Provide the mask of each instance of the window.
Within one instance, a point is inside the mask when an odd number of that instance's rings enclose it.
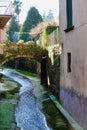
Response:
[[[67,28],[70,28],[72,25],[72,0],[67,0]]]
[[[71,72],[71,53],[67,53],[67,72]]]
[[[66,8],[67,20],[67,29],[64,31],[67,32],[73,29],[74,28],[73,24],[72,20],[73,22],[72,13],[72,0],[66,0]]]

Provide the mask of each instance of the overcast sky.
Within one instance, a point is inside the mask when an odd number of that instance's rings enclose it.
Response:
[[[59,0],[20,0],[22,3],[22,7],[20,17],[21,23],[25,20],[27,13],[30,8],[30,7],[35,6],[38,10],[41,15],[43,15],[44,12],[47,14],[50,8],[51,9],[52,9],[54,16],[56,19],[59,15]]]

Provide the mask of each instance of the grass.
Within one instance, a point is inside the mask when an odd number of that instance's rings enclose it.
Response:
[[[20,84],[18,82],[14,81],[13,80],[8,78],[8,77],[4,75],[2,76],[3,84],[3,88],[8,89],[8,91],[13,91],[14,93],[14,91],[19,89]]]
[[[26,71],[18,69],[16,69],[9,67],[3,65],[2,68],[5,68],[15,70],[18,72],[27,76],[35,77],[39,77],[39,75],[37,74]]]
[[[6,76],[3,75],[2,80],[3,78],[4,86],[4,87],[9,89],[13,87],[13,90],[11,90],[4,92],[0,93],[0,130],[12,130],[13,122],[15,125],[14,111],[16,102],[17,102],[18,97],[16,93],[20,90],[19,89],[20,84],[16,82],[15,82],[11,79],[10,79]],[[30,73],[25,71],[19,70],[15,70],[18,72],[27,76],[36,77],[38,76],[35,74]]]
[[[14,108],[12,104],[11,103],[4,100],[4,102],[1,102],[0,105],[0,130],[10,130],[12,126],[12,124],[14,121]]]
[[[0,130],[12,130],[13,124],[14,123],[15,124],[14,112],[15,106],[15,105],[17,102],[18,97],[16,93],[18,92],[20,84],[16,82],[15,82],[7,77],[5,76],[3,76],[4,83],[5,87],[7,86],[8,88],[7,84],[8,86],[8,81],[11,88],[12,88],[14,84],[15,86],[16,87],[12,90],[7,91],[5,92],[1,92],[0,95]]]
[[[38,105],[39,103],[39,107],[44,114],[46,118],[47,123],[50,129],[53,130],[69,130],[68,127],[68,123],[64,116],[62,115],[60,111],[56,108],[54,104],[50,99],[48,95],[49,91],[48,93],[47,88],[43,87],[42,88],[37,80],[38,84],[37,87],[35,84],[34,92],[35,90],[35,95],[37,98],[38,103],[39,101]]]
[[[66,120],[56,108],[52,102],[53,101],[47,100],[45,101],[43,101],[42,104],[43,105],[42,110],[45,115],[46,115],[46,119],[48,123],[48,126],[54,130],[68,130],[68,124]],[[7,127],[6,129],[4,125],[2,129],[2,126],[0,126],[1,127],[0,130],[6,130],[10,130],[12,123],[13,121],[14,123],[14,118],[9,118],[9,122],[11,122],[6,125],[9,127],[9,129]],[[16,71],[27,76],[37,77],[36,76],[38,75],[30,73],[25,71],[19,70]],[[11,102],[10,105],[4,104],[7,106],[5,107],[9,106],[9,108],[8,108],[5,110],[10,109],[10,111],[12,113],[8,114],[12,117],[15,116],[13,114],[14,108],[15,107],[11,106],[12,110],[10,108]],[[42,89],[38,90],[37,91],[37,87],[34,88],[36,88],[35,91],[35,92],[38,97],[38,92],[40,95],[39,91],[43,92],[42,91]],[[39,86],[39,84],[35,82],[34,81],[35,85],[33,86]],[[11,96],[7,94],[6,98],[11,97]],[[7,121],[4,119],[3,123],[4,121],[3,125],[4,123],[7,124],[5,122]],[[3,115],[5,115],[7,114],[5,112],[1,112],[5,114]],[[0,119],[2,122],[2,119],[0,115]],[[1,125],[2,123],[0,121],[0,123]],[[6,100],[8,101],[12,100],[10,99],[11,100]],[[9,104],[9,102],[7,103]],[[4,116],[4,118],[6,117]],[[15,96],[14,97],[15,99]]]
[[[48,123],[48,126],[51,128],[53,128],[53,130],[68,130],[68,123],[61,113],[58,111],[52,102],[53,101],[48,100],[46,101],[44,101],[43,104],[43,109],[42,109],[46,116],[46,119]]]
[[[6,89],[10,90],[11,88],[11,90],[15,88],[16,86],[17,88],[17,84],[12,81],[5,81],[7,82],[3,84],[3,87]]]
[[[36,77],[40,77],[36,74],[25,71],[16,69],[16,71],[27,76]]]

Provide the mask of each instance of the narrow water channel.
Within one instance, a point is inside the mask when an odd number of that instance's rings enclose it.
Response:
[[[18,103],[16,105],[15,112],[15,116],[17,124],[17,125],[20,129],[21,130],[68,130],[68,125],[66,121],[59,111],[56,108],[53,104],[51,100],[49,98],[46,91],[41,88],[41,86],[34,89],[34,87],[30,79],[24,76],[18,74],[9,70],[3,70],[3,72],[2,73],[12,79],[20,83],[21,85],[20,91],[19,92],[19,96]]]
[[[47,90],[45,90],[47,89],[41,86],[40,87],[36,86],[34,91],[36,91],[36,94],[35,94],[37,97],[37,102],[40,109],[44,114],[47,122],[48,127],[49,125],[50,130],[69,130],[68,126],[69,126],[68,122],[67,121],[64,117],[56,107],[52,101],[53,100],[50,100],[49,96],[47,95],[49,95]]]

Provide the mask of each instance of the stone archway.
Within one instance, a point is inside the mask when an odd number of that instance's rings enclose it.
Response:
[[[7,45],[6,47],[6,44],[4,50],[3,48],[3,53],[1,54],[0,55],[1,56],[0,61],[0,66],[9,61],[13,59],[22,57],[23,58],[29,58],[35,60],[41,64],[41,84],[46,85],[47,83],[47,71],[46,67],[48,54],[48,51],[44,49],[39,46],[35,45]]]

